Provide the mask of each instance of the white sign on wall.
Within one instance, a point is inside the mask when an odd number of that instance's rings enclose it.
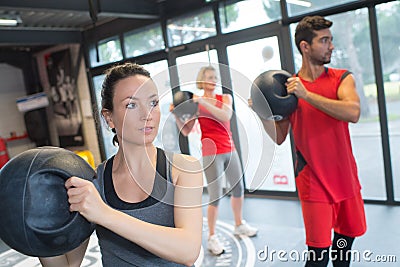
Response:
[[[16,100],[17,104],[17,107],[20,112],[26,112],[32,110],[39,109],[37,108],[47,107],[49,104],[48,98],[46,93],[42,92],[43,93],[39,93],[19,98]]]

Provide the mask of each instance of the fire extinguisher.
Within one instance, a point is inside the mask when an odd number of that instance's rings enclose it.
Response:
[[[1,168],[8,162],[9,158],[6,144],[6,140],[0,137],[0,168]]]

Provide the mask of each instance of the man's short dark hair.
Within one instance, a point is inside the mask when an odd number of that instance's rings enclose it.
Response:
[[[295,35],[295,43],[300,53],[302,54],[300,47],[300,42],[304,40],[305,41],[310,44],[311,44],[312,40],[316,35],[314,31],[316,31],[329,28],[332,26],[332,22],[320,16],[306,16],[299,22],[296,28]]]

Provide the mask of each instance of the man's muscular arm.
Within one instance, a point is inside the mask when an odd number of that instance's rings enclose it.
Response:
[[[338,89],[338,99],[330,99],[314,93],[307,90],[298,77],[292,77],[288,79],[287,86],[288,93],[293,93],[299,98],[303,99],[313,106],[331,116],[339,120],[355,123],[359,120],[360,114],[360,102],[358,94],[356,90],[355,83],[354,79],[352,75],[348,75],[347,77],[343,79]]]

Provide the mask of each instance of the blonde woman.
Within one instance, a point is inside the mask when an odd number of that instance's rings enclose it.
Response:
[[[200,69],[196,82],[197,88],[205,91],[202,97],[194,95],[193,101],[199,103],[199,109],[197,119],[200,125],[202,136],[201,135],[202,146],[203,166],[208,184],[209,203],[207,213],[209,231],[208,244],[208,249],[213,255],[218,255],[224,253],[224,247],[218,239],[215,233],[215,229],[218,213],[218,209],[219,199],[223,197],[223,188],[222,177],[224,174],[229,185],[228,191],[231,195],[231,205],[234,217],[235,225],[234,235],[240,235],[255,236],[257,233],[257,229],[245,223],[242,217],[242,210],[244,197],[243,174],[241,169],[240,162],[232,137],[230,126],[230,120],[232,116],[232,97],[228,94],[217,94],[215,91],[217,79],[216,70],[211,66],[207,66]],[[183,135],[188,135],[193,127],[195,122],[195,118],[184,123],[178,119],[176,119],[178,126]]]

